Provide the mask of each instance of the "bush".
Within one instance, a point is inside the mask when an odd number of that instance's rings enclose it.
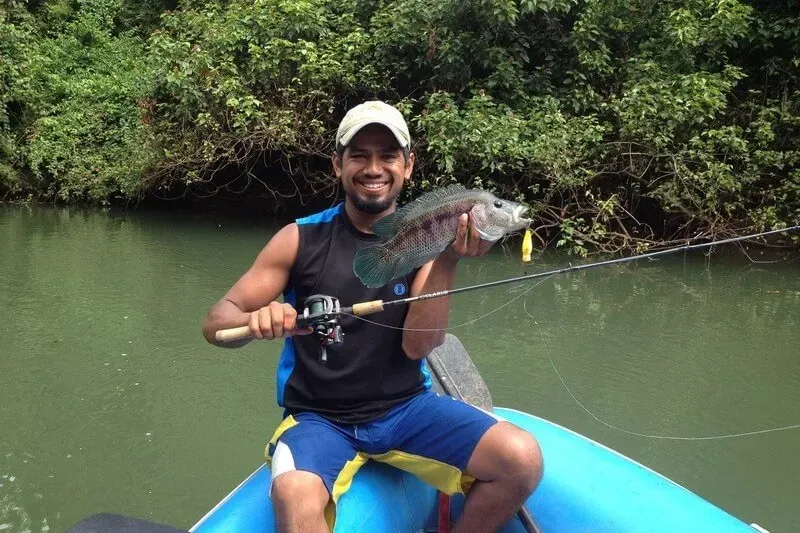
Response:
[[[38,14],[40,24],[27,23],[25,45],[19,48],[14,67],[15,74],[6,98],[18,108],[16,130],[27,142],[17,148],[18,167],[27,170],[26,177],[15,185],[18,190],[31,190],[41,197],[69,201],[88,201],[99,203],[136,196],[141,187],[142,177],[152,163],[153,153],[148,140],[149,130],[143,122],[140,107],[152,85],[152,65],[145,54],[144,41],[124,31],[117,34],[114,18],[121,5],[115,0],[81,2],[74,10],[71,2],[46,4]]]
[[[7,17],[1,30],[12,37],[1,51],[13,60],[0,70],[0,80],[9,88],[3,97],[0,187],[13,191],[29,189],[47,197],[102,202],[170,189],[211,195],[235,182],[280,196],[332,186],[328,160],[337,123],[347,108],[370,97],[396,102],[409,119],[419,163],[415,192],[456,181],[531,202],[537,211],[539,235],[582,255],[595,250],[642,249],[692,234],[719,236],[800,223],[800,91],[800,16],[791,4],[730,0],[669,0],[661,2],[554,0],[387,0],[249,0],[134,3],[126,0],[61,0],[15,9],[27,30],[10,29]]]

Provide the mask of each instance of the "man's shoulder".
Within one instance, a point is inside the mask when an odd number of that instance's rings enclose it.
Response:
[[[332,222],[340,215],[343,208],[343,203],[340,204],[305,217],[299,218],[295,221],[298,226],[303,226],[315,224],[323,224]]]

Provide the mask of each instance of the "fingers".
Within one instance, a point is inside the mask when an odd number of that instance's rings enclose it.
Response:
[[[286,336],[308,335],[314,333],[314,330],[310,327],[307,327],[303,328],[297,328],[292,331],[291,334],[290,334]]]
[[[284,325],[288,312],[283,305],[273,301],[269,306],[271,313],[272,322],[271,327],[273,335],[273,338],[283,338],[285,329]]]
[[[266,339],[270,340],[276,337],[276,329],[278,329],[278,335],[282,334],[283,330],[282,326],[284,313],[280,303],[274,302],[251,313],[250,322],[250,330],[257,339]],[[276,320],[280,320],[280,325],[276,326]]]
[[[479,233],[473,229],[472,231],[469,231],[468,236],[467,249],[470,256],[478,255],[481,248],[481,243],[482,241]],[[473,215],[469,215],[469,227],[474,229],[474,220],[472,216]]]
[[[462,256],[467,254],[468,246],[469,216],[465,213],[459,217],[456,233],[456,237],[452,245],[454,250],[458,255]]]
[[[294,334],[307,334],[312,332],[311,328],[296,329],[297,312],[291,305],[278,302],[271,302],[270,304],[258,310],[251,313],[249,325],[251,331],[257,339],[271,339],[288,337]]]
[[[259,310],[251,313],[250,318],[249,324],[250,330],[254,337],[258,339],[264,339],[264,334],[261,327],[261,314],[264,308]]]
[[[471,214],[464,214],[459,217],[456,233],[456,237],[452,245],[453,251],[460,256],[469,257],[473,257],[483,255],[491,248],[494,243],[490,241],[483,240],[478,232],[474,230],[474,221]]]

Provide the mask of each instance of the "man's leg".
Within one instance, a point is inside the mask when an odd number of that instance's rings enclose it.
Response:
[[[335,500],[339,495],[336,488],[344,476],[353,476],[360,465],[356,444],[345,428],[314,414],[302,413],[293,417],[294,424],[281,434],[271,452],[272,485],[270,490],[278,531],[282,533],[328,533],[335,514]]]
[[[487,430],[474,451],[468,463],[466,472],[476,479],[468,493],[464,509],[451,533],[486,532],[495,531],[513,517],[536,487],[541,479],[543,471],[543,462],[538,444],[532,435],[507,422],[500,422]]]
[[[328,491],[318,474],[296,470],[281,474],[274,480],[272,488],[272,499],[278,531],[282,533],[329,533],[329,529],[324,516],[324,511],[329,502],[330,497]]]
[[[375,458],[416,474],[446,493],[454,493],[470,486],[464,511],[454,527],[453,533],[488,532],[496,531],[515,514],[539,482],[543,471],[541,451],[534,437],[525,431],[507,422],[498,421],[496,417],[454,398],[426,392],[392,412],[386,419],[377,422],[393,435],[389,448],[403,453],[399,458],[395,451]]]

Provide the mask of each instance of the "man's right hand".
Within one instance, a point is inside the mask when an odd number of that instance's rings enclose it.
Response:
[[[273,301],[268,305],[250,314],[249,327],[255,338],[271,340],[277,338],[284,338],[296,335],[307,335],[314,331],[309,327],[301,328],[297,328],[297,312],[290,304]]]

